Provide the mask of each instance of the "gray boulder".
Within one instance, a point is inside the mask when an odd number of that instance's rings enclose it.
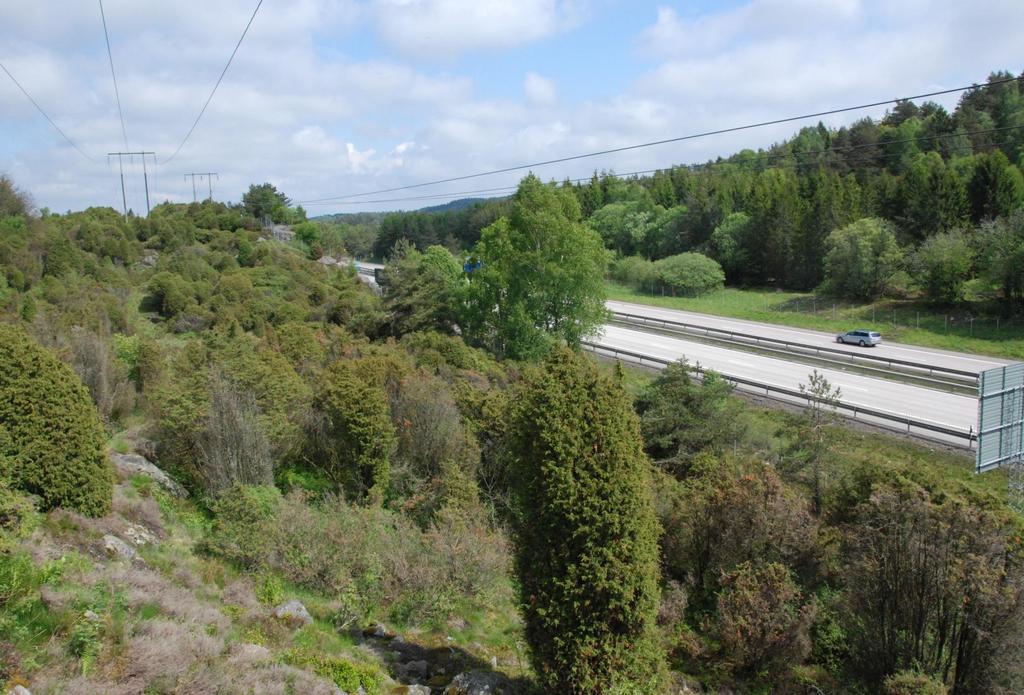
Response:
[[[510,680],[502,674],[494,672],[476,671],[458,674],[445,689],[442,695],[512,695],[515,691]]]
[[[421,680],[426,679],[428,672],[428,665],[426,660],[418,660],[409,662],[400,667],[400,675],[407,679],[417,679]]]
[[[292,626],[307,625],[312,623],[313,619],[303,604],[299,601],[294,599],[275,608],[274,615],[276,618],[285,622]]]
[[[187,493],[183,487],[171,478],[161,469],[142,456],[135,454],[115,454],[110,455],[111,460],[120,475],[127,477],[138,474],[147,476],[171,494],[183,498],[187,497]]]
[[[136,550],[116,536],[108,534],[103,536],[104,548],[108,555],[112,557],[130,560],[134,560],[138,558]]]

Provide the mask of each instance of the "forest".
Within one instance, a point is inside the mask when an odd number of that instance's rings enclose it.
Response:
[[[527,176],[509,199],[440,212],[393,214],[361,225],[313,222],[270,184],[254,185],[241,205],[164,203],[143,218],[100,207],[61,215],[40,209],[6,176],[0,182],[0,685],[43,693],[467,693],[620,694],[706,692],[927,695],[1024,691],[1024,519],[1007,505],[1004,475],[973,476],[970,460],[944,449],[843,427],[829,406],[830,386],[812,371],[807,382],[822,400],[804,413],[770,410],[740,398],[713,372],[698,380],[685,360],[655,374],[597,360],[577,348],[602,323],[605,275],[654,265],[658,283],[832,285],[834,292],[888,292],[902,280],[930,293],[923,258],[971,257],[950,276],[1016,311],[1024,291],[1021,161],[1021,82],[1016,80],[968,92],[952,115],[933,105],[900,104],[880,124],[865,120],[843,130],[805,129],[783,145],[694,168],[674,168],[646,178],[597,175],[589,182],[558,184]],[[364,254],[387,258],[378,295],[348,267],[318,263],[323,255]],[[846,276],[838,251],[892,257],[892,273]],[[297,238],[287,243],[267,238],[262,217],[291,222]]]
[[[829,296],[868,300],[883,296],[919,296],[940,307],[977,299],[989,299],[1004,316],[1024,309],[1024,256],[1020,256],[1024,224],[1018,211],[1024,201],[1024,77],[995,71],[986,84],[964,93],[952,113],[934,103],[900,102],[877,122],[867,117],[842,128],[805,127],[787,141],[756,151],[748,150],[702,165],[670,167],[645,176],[595,172],[590,181],[560,182],[578,199],[585,222],[599,234],[616,259],[611,276],[624,284],[655,292],[699,293],[722,285],[817,290]],[[356,255],[385,259],[399,239],[407,239],[421,250],[438,243],[457,253],[471,250],[484,228],[506,212],[509,202],[504,199],[477,204],[462,211],[393,213],[378,220],[374,245],[359,245]],[[720,268],[707,271],[705,262],[687,256],[674,265],[700,263],[696,276],[671,270],[662,260],[691,252],[711,258]],[[341,225],[350,235],[366,225]]]

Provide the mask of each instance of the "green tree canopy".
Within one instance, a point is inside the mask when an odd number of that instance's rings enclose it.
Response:
[[[289,218],[288,207],[291,201],[271,183],[251,184],[248,191],[242,196],[242,203],[246,211],[258,220],[266,217],[277,223],[287,222]]]
[[[963,299],[965,283],[969,279],[975,255],[974,249],[970,241],[961,230],[954,230],[938,234],[924,241],[913,256],[913,268],[929,299],[939,304],[953,304]]]
[[[521,183],[514,199],[511,215],[496,222],[485,229],[473,255],[482,265],[470,273],[462,322],[470,339],[491,348],[497,354],[517,358],[527,358],[545,353],[553,337],[575,345],[602,322],[605,315],[603,281],[608,259],[599,236],[580,222],[580,206],[574,195],[565,189],[545,185],[533,175],[528,175]]]
[[[864,218],[832,232],[826,240],[828,250],[825,260],[825,282],[827,290],[839,296],[862,299],[875,299],[881,295],[891,277],[902,265],[903,253],[898,244],[892,225],[884,220],[876,218]]]

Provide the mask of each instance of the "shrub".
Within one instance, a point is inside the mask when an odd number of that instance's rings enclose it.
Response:
[[[130,413],[134,406],[135,398],[135,390],[129,379],[128,371],[115,356],[108,341],[98,334],[79,328],[72,330],[70,342],[72,366],[88,389],[97,408],[104,420],[117,419]]]
[[[893,673],[910,668],[948,681],[955,692],[991,692],[1000,676],[993,657],[998,646],[1020,639],[1024,609],[1024,578],[1019,570],[1024,559],[1021,523],[1012,513],[991,511],[947,495],[931,497],[928,492],[908,480],[880,486],[861,507],[849,533],[850,557],[845,569],[847,605],[843,621],[850,636],[851,666],[867,683],[878,686]]]
[[[805,660],[811,651],[809,628],[814,615],[813,604],[804,604],[799,590],[785,565],[770,563],[759,566],[748,562],[740,565],[722,580],[723,588],[718,596],[716,632],[726,658],[741,673],[776,673]]]
[[[22,495],[10,489],[4,481],[0,478],[0,558],[9,551],[14,542],[27,535],[31,528],[34,517],[34,509],[30,501]]]
[[[678,293],[688,296],[698,296],[707,292],[720,289],[724,286],[725,276],[719,264],[712,259],[698,253],[687,252],[658,260],[654,264],[654,270],[660,283],[674,295]]]
[[[691,603],[696,607],[709,608],[720,587],[721,577],[742,563],[750,561],[778,562],[797,570],[801,576],[812,579],[819,573],[822,551],[819,545],[819,528],[806,501],[792,489],[786,486],[770,466],[759,463],[726,463],[704,455],[693,460],[689,477],[681,484],[666,475],[659,476],[656,497],[665,532],[662,537],[664,568],[667,576],[687,584],[691,591]]]
[[[941,304],[953,304],[964,299],[965,284],[970,277],[976,253],[971,242],[961,230],[953,230],[930,237],[921,244],[914,256],[913,261],[914,270],[931,301]]]
[[[646,682],[657,670],[658,659],[652,638],[657,602],[657,523],[654,517],[648,463],[643,453],[637,421],[622,384],[602,375],[592,362],[567,350],[558,350],[528,378],[513,408],[509,446],[513,481],[516,564],[526,637],[539,681],[548,692],[600,693],[623,681]]]
[[[697,384],[690,374],[690,368],[684,359],[668,365],[640,397],[635,405],[641,417],[641,428],[647,451],[655,461],[678,476],[684,475],[693,456],[703,451],[721,452],[733,446],[744,434],[747,424],[743,415],[744,405],[739,401],[731,397],[732,388],[730,383],[713,371],[706,372],[701,383]]]
[[[325,371],[319,393],[315,395],[314,406],[322,417],[315,425],[314,438],[318,445],[313,462],[357,499],[365,498],[378,503],[383,500],[389,484],[389,461],[395,446],[395,431],[392,421],[386,392],[376,383],[368,381],[351,360],[342,360],[335,363]]]
[[[202,475],[207,491],[218,492],[235,484],[252,485],[269,485],[273,480],[273,464],[269,444],[262,430],[260,419],[261,414],[255,399],[251,393],[242,393],[219,374],[213,374],[210,385],[210,403],[204,428],[197,434],[197,444],[200,454]]]
[[[7,429],[10,448],[4,454],[13,461],[8,474],[12,486],[40,496],[45,508],[66,507],[88,515],[100,516],[110,510],[113,482],[113,471],[104,454],[104,433],[97,413],[86,390],[72,370],[38,345],[19,329],[0,325],[0,425]]]
[[[271,550],[272,541],[269,532],[281,506],[281,493],[273,486],[250,486],[236,485],[221,493],[211,507],[215,517],[206,546],[211,551],[244,567],[252,569],[260,567],[266,560]]]
[[[946,695],[950,692],[943,683],[927,675],[914,671],[901,671],[886,678],[883,685],[885,695]]]
[[[305,649],[297,648],[284,653],[284,661],[290,665],[308,668],[318,675],[328,679],[344,691],[353,693],[360,691],[370,695],[381,695],[384,676],[377,667],[357,663]]]

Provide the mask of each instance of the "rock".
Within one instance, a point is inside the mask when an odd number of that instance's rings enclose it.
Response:
[[[371,637],[379,639],[393,639],[394,635],[388,632],[387,628],[382,624],[378,623],[374,623],[363,629],[363,635],[367,637]]]
[[[90,609],[84,612],[83,616],[87,621],[92,622],[100,622],[101,620],[100,616],[96,613]]]
[[[171,478],[165,472],[142,456],[135,454],[113,454],[109,457],[120,475],[127,477],[138,474],[144,475],[152,479],[159,485],[173,495],[183,498],[187,497],[187,493],[183,487]]]
[[[138,558],[137,552],[129,545],[119,538],[112,535],[108,534],[103,536],[104,548],[108,555],[119,558],[134,560]]]
[[[156,537],[145,528],[135,524],[131,524],[125,529],[124,534],[128,540],[136,546],[140,546],[157,543]]]
[[[444,690],[442,695],[512,695],[514,691],[512,684],[507,677],[499,673],[491,672],[475,671],[458,674]]]
[[[400,667],[400,674],[405,678],[422,680],[426,678],[428,674],[428,663],[424,660],[418,660],[409,662]]]
[[[431,695],[432,692],[430,686],[415,684],[407,686],[405,690],[406,695]]]
[[[290,625],[294,626],[311,624],[313,619],[303,604],[297,600],[291,600],[275,608],[274,612],[274,616],[279,619],[284,621]]]
[[[23,686],[19,685],[15,685],[13,688],[7,691],[7,695],[33,695],[28,689]]]

